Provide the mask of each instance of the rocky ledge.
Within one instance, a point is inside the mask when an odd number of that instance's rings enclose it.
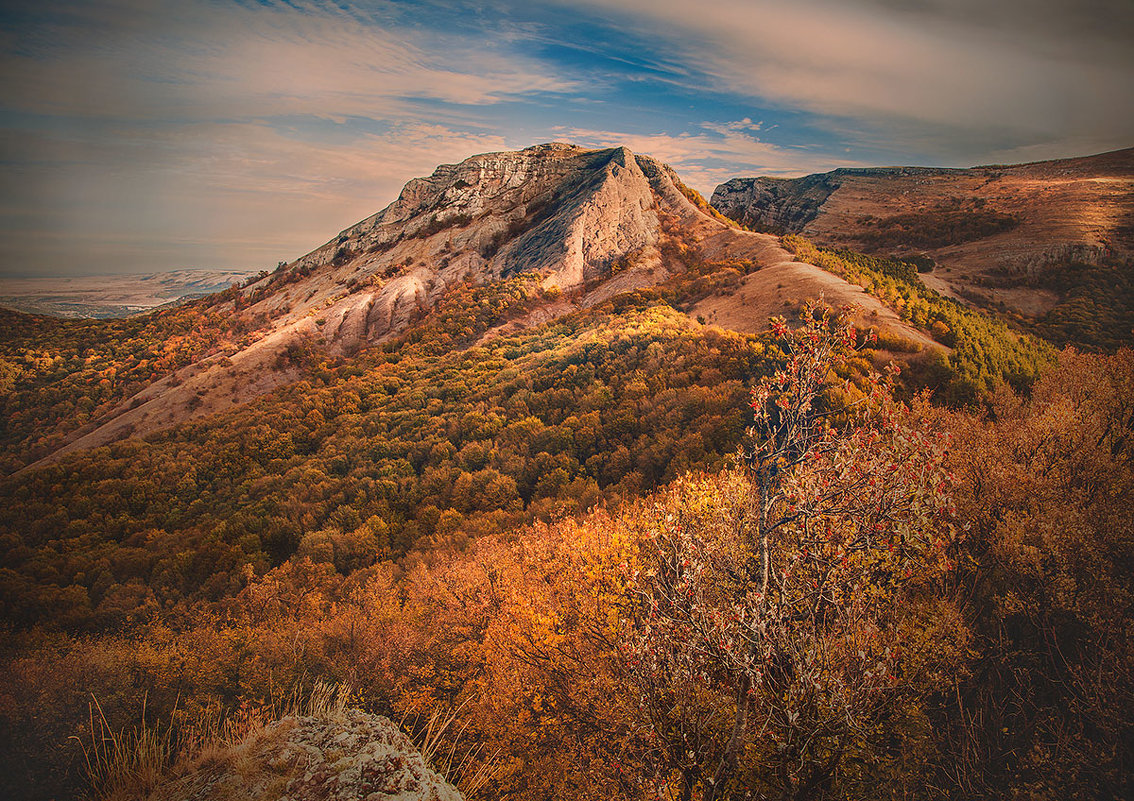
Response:
[[[238,744],[200,757],[197,765],[185,775],[152,793],[148,801],[231,801],[235,799],[267,801],[462,801],[464,796],[428,766],[416,747],[389,719],[352,709],[336,715],[320,717],[285,717],[252,734]]]

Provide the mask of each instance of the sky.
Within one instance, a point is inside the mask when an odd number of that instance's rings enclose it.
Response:
[[[795,176],[847,166],[902,165],[967,166],[1085,155],[1134,145],[1134,2],[1125,0],[467,0],[0,0],[0,277],[117,274],[192,268],[268,269],[302,255],[394,200],[405,181],[475,154],[558,140],[596,147],[623,145],[667,162],[705,196],[728,178],[758,175]]]

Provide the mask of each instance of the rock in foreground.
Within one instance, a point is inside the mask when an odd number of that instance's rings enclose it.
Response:
[[[462,801],[462,795],[429,767],[413,743],[387,718],[349,709],[340,715],[317,717],[286,717],[245,738],[240,744],[205,755],[188,774],[151,794],[150,801],[229,801],[233,799],[254,799],[258,801],[457,801]]]

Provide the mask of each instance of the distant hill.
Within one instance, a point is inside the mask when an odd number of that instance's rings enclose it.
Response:
[[[1066,271],[1074,265],[1113,267],[1134,257],[1134,148],[1094,156],[1007,166],[994,165],[962,169],[899,167],[837,170],[796,179],[736,178],[717,187],[710,202],[717,210],[755,230],[800,234],[823,246],[847,248],[876,255],[914,257],[922,261],[924,283],[943,294],[983,306],[1003,305],[1026,315],[1042,318],[1067,298],[1076,281],[1067,281]],[[1119,280],[1128,281],[1128,268]]]

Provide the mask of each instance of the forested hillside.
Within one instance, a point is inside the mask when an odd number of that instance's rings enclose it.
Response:
[[[11,472],[58,447],[67,435],[99,418],[157,381],[204,358],[224,356],[249,343],[267,320],[242,312],[239,292],[231,290],[172,309],[117,320],[64,320],[0,309],[0,323],[5,333],[0,342],[0,447],[3,453],[0,471]]]
[[[850,378],[803,392],[791,377],[802,340],[784,328],[758,339],[701,327],[649,292],[524,333],[475,343],[500,318],[480,302],[488,296],[525,308],[538,293],[534,283],[522,280],[457,295],[444,312],[362,363],[312,363],[310,381],[224,418],[94,452],[6,481],[6,687],[2,702],[9,792],[44,798],[83,784],[82,752],[69,737],[85,737],[92,693],[112,728],[128,739],[145,712],[149,725],[178,734],[164,759],[192,759],[204,721],[228,717],[237,730],[257,725],[293,689],[318,679],[349,683],[359,704],[396,717],[459,708],[461,737],[446,741],[493,775],[480,798],[641,798],[641,788],[703,789],[729,749],[737,679],[756,681],[744,746],[732,760],[728,781],[804,799],[815,782],[843,797],[965,797],[1014,789],[1033,797],[1116,797],[1129,777],[1130,646],[1125,625],[1133,598],[1130,515],[1133,364],[1128,350],[1112,357],[1065,356],[1023,399],[1002,384],[983,415],[889,401],[858,335],[842,336],[811,374]],[[733,618],[727,560],[745,559],[741,536],[759,491],[760,398],[848,412],[812,444],[820,461],[794,468],[780,500],[774,559],[786,569],[777,602],[788,627],[762,669],[741,658],[748,625],[768,618],[756,596]],[[799,650],[792,609],[800,602],[843,612],[812,619],[825,657]],[[895,508],[905,486],[928,492],[930,528]],[[670,599],[669,629],[643,616],[642,592]],[[834,487],[856,503],[815,507],[819,485]],[[878,542],[862,551],[851,534],[868,520]],[[140,779],[123,773],[110,784],[137,793]],[[756,449],[745,463],[727,458],[740,444]],[[778,659],[804,660],[781,676]],[[703,605],[685,608],[683,586]],[[762,385],[782,394],[749,396]]]
[[[112,625],[193,599],[226,598],[240,589],[244,564],[262,572],[298,554],[329,558],[345,573],[380,559],[517,526],[534,518],[583,511],[607,497],[635,496],[694,467],[713,467],[734,449],[745,426],[743,403],[746,381],[760,366],[763,347],[749,337],[700,328],[671,307],[628,298],[620,306],[574,316],[554,325],[468,347],[486,325],[471,329],[481,308],[507,309],[506,297],[523,304],[525,293],[538,293],[533,282],[521,279],[498,287],[470,291],[403,343],[336,366],[323,361],[311,365],[311,378],[210,424],[189,425],[146,441],[131,440],[8,480],[3,525],[13,539],[6,550],[5,608],[15,621],[66,620],[79,629]]]

